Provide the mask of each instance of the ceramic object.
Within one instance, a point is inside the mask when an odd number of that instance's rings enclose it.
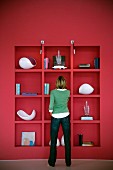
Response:
[[[57,141],[56,145],[57,147],[60,146],[60,142],[58,138],[57,137]],[[51,139],[49,142],[49,145],[51,145]]]
[[[18,112],[17,110],[17,114],[21,119],[26,120],[30,120],[34,119],[34,118],[36,115],[36,111],[34,109],[31,114],[31,115],[28,114],[24,111],[23,110],[19,110]]]
[[[64,134],[61,139],[61,145],[64,146],[65,146],[64,138]]]
[[[82,94],[91,94],[94,90],[94,88],[90,85],[86,83],[82,84],[79,88],[79,93]]]
[[[22,57],[19,61],[19,66],[24,69],[28,69],[32,68],[36,66],[36,60],[34,58],[30,57]]]

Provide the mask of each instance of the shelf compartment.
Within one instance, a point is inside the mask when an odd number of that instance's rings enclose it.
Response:
[[[73,58],[73,68],[75,69],[79,68],[79,64],[90,64],[91,67],[89,68],[94,68],[94,58],[97,57],[99,58],[100,56],[100,46],[74,46],[75,50],[75,54]]]
[[[44,78],[45,82],[43,83],[49,83],[50,85],[50,91],[54,89],[56,89],[56,81],[59,76],[64,76],[65,80],[66,78],[67,85],[67,89],[70,89],[71,87],[70,81],[71,75],[70,73],[60,72],[52,72],[54,73],[50,72],[52,73],[48,72],[49,73],[46,72],[44,76]]]
[[[33,72],[27,73],[29,72],[25,73],[24,72],[20,73],[16,73],[15,78],[15,87],[17,82],[18,83],[20,84],[21,91],[20,89],[21,93],[22,95],[22,92],[34,92],[40,94],[38,95],[42,94],[42,73],[31,73]]]
[[[74,94],[79,94],[79,88],[82,84],[86,83],[92,86],[94,89],[93,93],[89,95],[95,95],[93,94],[97,95],[100,94],[100,74],[97,72],[91,72],[93,73],[87,72],[83,73],[79,72],[74,72],[73,75],[73,94],[76,95]]]
[[[76,123],[78,124],[74,123],[73,126],[73,142],[74,146],[79,146],[79,138],[78,134],[83,134],[83,141],[93,141],[95,147],[96,146],[100,146],[100,125],[99,123],[95,123],[91,124],[91,123],[86,124]]]
[[[40,51],[41,47],[39,46],[15,46],[15,68],[19,69],[20,68],[19,63],[19,59],[23,57],[31,57],[35,59],[37,63],[37,65],[33,68],[41,69],[42,67],[42,54],[41,56]]]
[[[65,66],[69,69],[71,66],[70,53],[71,55],[71,46],[45,46],[44,49],[44,58],[47,58],[45,57],[49,58],[49,68],[51,69],[53,66],[53,56],[56,56],[58,54],[58,50],[60,50],[60,54],[61,56],[65,56]]]
[[[81,116],[82,116],[86,115],[84,113],[84,106],[86,101],[87,101],[90,108],[89,113],[90,116],[93,116],[94,120],[100,120],[100,98],[93,98],[95,97],[91,98],[84,98],[80,97],[82,98],[74,98],[73,101],[73,120],[80,120]]]
[[[25,123],[27,124],[16,124],[15,127],[15,145],[16,147],[21,146],[21,133],[24,132],[35,132],[36,133],[35,136],[35,146],[32,146],[32,147],[39,146],[42,146],[42,127],[41,123],[36,124],[32,123],[32,124],[27,123],[29,124]],[[21,147],[27,147],[25,146],[23,146]],[[28,147],[31,147],[31,146],[27,146]]]
[[[42,120],[42,98],[16,98],[15,105],[15,120],[18,121],[22,121],[22,119],[17,115],[17,111],[20,110],[24,110],[27,114],[31,114],[32,110],[36,110],[36,115],[34,119],[31,121],[35,121]]]

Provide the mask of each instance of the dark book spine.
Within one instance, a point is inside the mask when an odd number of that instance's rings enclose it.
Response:
[[[95,69],[99,69],[100,67],[100,58],[95,58],[94,61],[94,67]]]

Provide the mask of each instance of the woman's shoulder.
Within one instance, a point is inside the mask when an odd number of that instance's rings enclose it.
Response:
[[[67,93],[70,94],[70,90],[67,90]]]
[[[69,93],[70,93],[70,90],[68,89],[65,90]]]
[[[54,89],[49,92],[52,93],[56,92],[57,89]]]

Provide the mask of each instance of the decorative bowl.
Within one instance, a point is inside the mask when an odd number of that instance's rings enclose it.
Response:
[[[26,120],[30,120],[34,119],[34,118],[36,115],[36,111],[34,109],[31,114],[31,115],[28,114],[24,111],[23,110],[19,110],[18,112],[17,110],[17,114],[21,119]]]
[[[37,64],[35,59],[31,57],[22,57],[19,61],[19,66],[24,69],[29,69],[35,67],[36,65]]]
[[[79,93],[82,94],[91,94],[94,90],[94,88],[90,85],[86,83],[82,84],[79,88]]]

